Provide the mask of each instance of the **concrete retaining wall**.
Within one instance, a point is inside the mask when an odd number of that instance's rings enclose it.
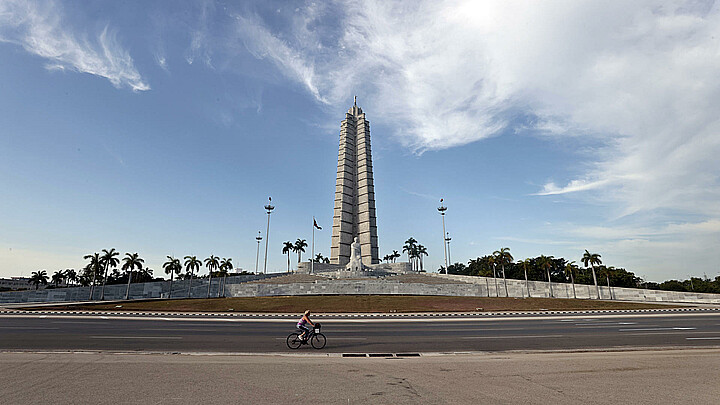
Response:
[[[720,304],[720,294],[681,292],[615,287],[599,286],[597,290],[594,285],[575,284],[575,292],[571,283],[558,283],[552,282],[552,297],[560,298],[597,299],[599,288],[600,298],[606,300],[613,299],[631,301],[656,302],[675,302]],[[537,281],[528,281],[527,285],[524,280],[507,279],[507,289],[509,297],[527,297],[529,288],[530,297],[550,297],[550,290],[547,282]],[[456,275],[430,274],[436,277],[476,284],[484,287],[486,296],[506,296],[504,282],[502,278],[497,279],[481,277]]]
[[[37,290],[29,290],[5,292],[0,293],[0,303],[45,302],[71,302],[91,300],[90,293],[90,287],[74,287],[70,288],[64,288]],[[168,298],[169,294],[170,282],[166,281],[143,283],[133,283],[130,287],[130,299]],[[127,284],[105,285],[104,300],[121,300],[125,298]],[[197,298],[203,298],[207,296],[208,290],[208,279],[193,279],[190,297]],[[249,275],[226,277],[226,287],[233,284],[274,277],[282,274],[272,274],[264,275]],[[174,280],[172,284],[172,298],[187,298],[190,280]],[[210,293],[210,297],[217,297],[222,288],[222,278],[213,278]],[[102,286],[95,286],[92,299],[99,300],[101,295]]]
[[[413,295],[462,296],[485,296],[484,286],[474,284],[439,284],[405,283],[371,279],[365,280],[344,280],[340,279],[307,283],[274,284],[268,283],[255,283],[227,285],[227,296],[238,297],[305,295]]]

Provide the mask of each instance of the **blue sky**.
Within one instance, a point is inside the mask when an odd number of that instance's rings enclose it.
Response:
[[[36,2],[8,0],[0,4],[0,277],[26,275],[39,269],[82,268],[83,255],[112,247],[122,252],[138,252],[158,275],[166,255],[231,256],[238,267],[254,271],[257,231],[266,229],[263,206],[271,195],[276,209],[271,218],[269,271],[285,270],[282,241],[310,238],[313,215],[324,229],[316,233],[316,252],[329,254],[339,124],[355,96],[371,122],[380,255],[388,254],[411,235],[428,248],[427,268],[435,270],[443,263],[442,226],[436,207],[445,198],[453,261],[465,261],[508,246],[516,259],[546,254],[578,261],[585,249],[601,254],[606,264],[626,268],[651,280],[718,274],[720,231],[720,133],[720,8],[711,1],[608,2],[344,1],[320,2]]]

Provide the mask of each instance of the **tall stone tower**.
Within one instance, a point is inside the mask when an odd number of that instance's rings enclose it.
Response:
[[[379,264],[375,202],[370,139],[370,124],[361,108],[357,106],[355,97],[354,105],[348,111],[345,118],[341,123],[333,225],[331,244],[331,263],[345,265],[350,261],[352,241],[357,238],[361,248],[361,254],[363,265]]]

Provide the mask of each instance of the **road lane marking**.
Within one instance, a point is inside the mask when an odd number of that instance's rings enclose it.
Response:
[[[619,329],[620,332],[635,331],[652,331],[673,330],[694,330],[697,328],[693,327],[664,327],[660,328],[633,328]]]
[[[720,340],[720,337],[688,337],[685,339],[690,340]]]
[[[15,326],[0,326],[0,329],[9,329],[30,330],[59,330],[59,328],[49,327],[35,327]]]
[[[152,331],[175,332],[185,332],[190,331],[190,332],[194,331],[205,332],[216,332],[221,329],[215,329],[193,328],[174,328],[168,327],[166,328],[147,328],[135,329],[141,331]]]
[[[95,339],[152,339],[175,340],[180,340],[184,337],[179,337],[157,336],[90,336],[90,338]]]
[[[517,335],[513,336],[479,336],[465,337],[461,337],[461,339],[510,339],[533,338],[552,338],[565,337],[565,335]]]
[[[335,341],[336,340],[367,340],[367,338],[361,337],[355,337],[357,338],[349,337],[334,337],[334,336],[328,339]],[[285,340],[288,338],[286,337],[277,337],[274,339],[279,340]]]

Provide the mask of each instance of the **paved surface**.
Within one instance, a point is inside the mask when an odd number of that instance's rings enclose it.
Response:
[[[339,318],[322,320],[323,330],[327,337],[327,345],[322,353],[411,353],[531,350],[586,350],[621,348],[684,347],[720,347],[720,312],[668,312],[664,313],[624,313],[581,315],[493,317],[483,318],[429,318],[385,319]],[[255,319],[169,316],[157,317],[102,315],[69,316],[65,315],[0,315],[0,350],[87,350],[163,352],[286,353],[285,336],[294,330],[295,319],[277,319],[270,317]],[[295,353],[306,353],[314,351],[305,346]]]
[[[6,370],[0,380],[0,402],[10,404],[213,404],[242,403],[282,404],[297,403],[326,404],[557,404],[717,404],[720,393],[717,377],[720,373],[720,349],[594,353],[556,353],[534,354],[502,353],[468,356],[447,356],[393,359],[324,357],[254,356],[149,355],[0,353],[0,369]]]

